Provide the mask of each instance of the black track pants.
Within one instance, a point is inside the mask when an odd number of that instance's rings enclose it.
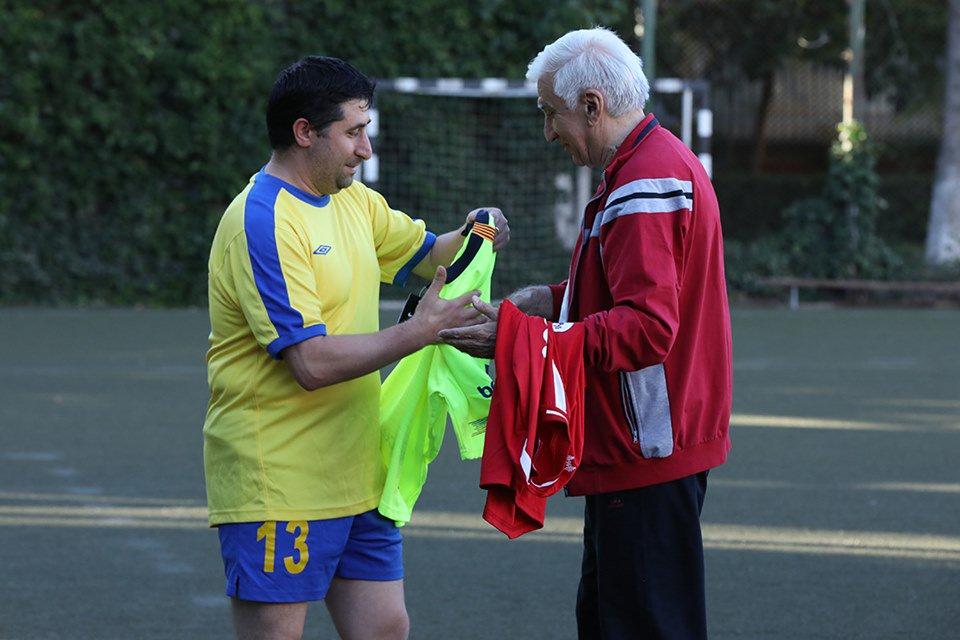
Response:
[[[707,639],[704,588],[704,568],[700,518],[707,482],[707,471],[670,482],[632,490],[587,496],[585,508],[584,551],[577,605],[578,636],[580,640],[703,640]]]

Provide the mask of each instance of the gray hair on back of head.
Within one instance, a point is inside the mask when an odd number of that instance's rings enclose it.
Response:
[[[553,90],[571,110],[575,108],[583,92],[588,89],[595,89],[604,95],[610,115],[616,117],[633,110],[643,109],[649,94],[649,83],[643,71],[641,59],[614,32],[602,27],[568,32],[542,50],[529,64],[526,76],[527,80],[536,82],[544,75],[554,75]]]

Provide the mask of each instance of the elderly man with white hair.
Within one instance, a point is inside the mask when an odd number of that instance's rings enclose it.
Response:
[[[576,610],[579,638],[684,640],[706,638],[703,552],[700,523],[708,470],[723,463],[730,448],[729,427],[732,391],[732,349],[719,210],[713,187],[697,157],[643,109],[650,89],[639,58],[612,31],[599,28],[569,32],[547,47],[530,63],[527,78],[536,81],[547,142],[559,141],[575,163],[603,170],[601,182],[584,212],[581,232],[572,255],[568,279],[561,284],[526,287],[509,297],[522,312],[560,322],[583,323],[585,380],[582,460],[566,488],[568,495],[586,495],[583,563]],[[496,336],[497,310],[475,299],[474,304],[490,318],[485,324],[440,332],[443,339],[470,354],[491,357]]]

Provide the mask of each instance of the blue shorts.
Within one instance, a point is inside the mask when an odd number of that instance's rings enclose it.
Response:
[[[394,522],[372,510],[359,515],[325,520],[221,524],[218,529],[226,576],[226,595],[242,600],[279,603],[323,600],[334,576],[353,580],[390,581],[403,579],[402,552],[402,537]]]

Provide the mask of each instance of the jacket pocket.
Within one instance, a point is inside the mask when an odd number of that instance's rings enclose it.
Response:
[[[620,384],[624,413],[629,426],[634,444],[639,446],[642,455],[646,458],[662,458],[670,456],[673,451],[673,431],[669,400],[663,363],[631,372],[619,372]]]

